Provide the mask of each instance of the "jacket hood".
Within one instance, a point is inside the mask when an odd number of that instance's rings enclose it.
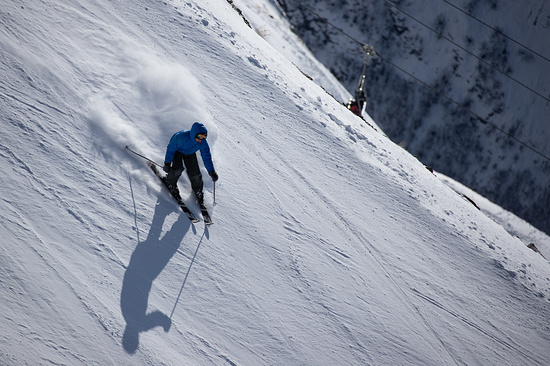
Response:
[[[201,133],[207,134],[207,130],[203,123],[197,122],[195,122],[192,126],[190,132],[190,133],[192,137],[196,136],[196,134]]]

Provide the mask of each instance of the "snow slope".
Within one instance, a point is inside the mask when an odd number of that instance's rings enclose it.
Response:
[[[350,91],[355,91],[365,56],[359,43],[367,43],[374,47],[380,57],[369,60],[366,77],[368,99],[367,110],[393,141],[400,144],[426,164],[467,186],[529,222],[543,232],[550,234],[550,130],[547,125],[550,112],[550,54],[547,41],[550,36],[550,3],[545,0],[422,0],[418,1],[312,0],[278,0],[295,30],[322,63],[327,66]]]
[[[0,8],[1,83],[0,180],[2,188],[0,267],[1,309],[0,365],[366,365],[461,365],[544,365],[550,354],[550,269],[547,262],[450,189],[407,152],[349,112],[249,27],[229,2],[219,1],[10,1]],[[198,120],[205,122],[219,178],[214,206],[212,182],[206,178],[207,201],[215,221],[214,226],[191,225],[140,159],[125,152],[126,144],[161,163],[170,134]],[[182,178],[179,186],[184,193],[189,183]]]
[[[499,206],[465,186],[438,172],[437,175],[443,182],[465,198],[470,201],[482,211],[487,216],[504,227],[510,234],[519,238],[525,245],[534,244],[545,258],[550,258],[550,237],[534,227],[532,225]]]

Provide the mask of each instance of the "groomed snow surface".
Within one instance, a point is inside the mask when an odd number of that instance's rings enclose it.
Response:
[[[327,85],[333,94],[346,93],[288,31],[271,1],[236,1],[245,15],[256,9],[251,29],[230,3],[220,0],[152,1],[18,1],[6,0],[0,10],[0,111],[0,182],[2,190],[0,217],[0,306],[0,365],[545,365],[550,357],[550,267],[547,261],[449,187],[411,155],[387,139],[368,115],[366,124],[315,83]],[[209,141],[220,178],[215,187],[204,170],[207,203],[215,222],[214,226],[191,225],[141,159],[125,151],[127,145],[161,164],[169,136],[199,120],[209,128]],[[191,208],[198,214],[184,173],[179,187]]]

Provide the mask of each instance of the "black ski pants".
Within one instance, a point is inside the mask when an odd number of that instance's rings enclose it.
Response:
[[[197,158],[196,153],[191,155],[185,155],[176,150],[172,163],[172,166],[168,174],[167,178],[167,182],[172,185],[175,186],[182,173],[186,168],[187,174],[191,183],[192,190],[195,192],[202,192],[203,188],[203,183],[202,176],[198,162]]]

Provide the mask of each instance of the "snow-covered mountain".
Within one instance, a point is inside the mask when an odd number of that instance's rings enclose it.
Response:
[[[458,193],[462,188],[427,170],[421,162],[387,138],[367,115],[368,124],[345,109],[337,99],[347,93],[293,34],[273,3],[259,0],[79,1],[5,1],[0,10],[0,110],[0,182],[3,190],[0,214],[0,308],[0,365],[417,365],[544,365],[549,356],[550,270],[548,262]],[[142,160],[126,151],[126,145],[161,163],[170,135],[196,121],[205,122],[219,180],[215,186],[205,178],[207,202],[215,222],[214,226],[191,225]],[[189,207],[198,212],[188,192],[189,182],[183,177],[179,186]],[[547,235],[536,239],[548,243]]]
[[[550,3],[544,0],[516,1],[512,0],[362,1],[277,0],[298,34],[316,55],[351,92],[355,90],[364,59],[359,42],[374,46],[380,57],[369,60],[367,76],[368,101],[367,110],[392,140],[400,144],[426,164],[465,184],[550,234],[550,127],[550,56],[548,45],[550,34]]]

